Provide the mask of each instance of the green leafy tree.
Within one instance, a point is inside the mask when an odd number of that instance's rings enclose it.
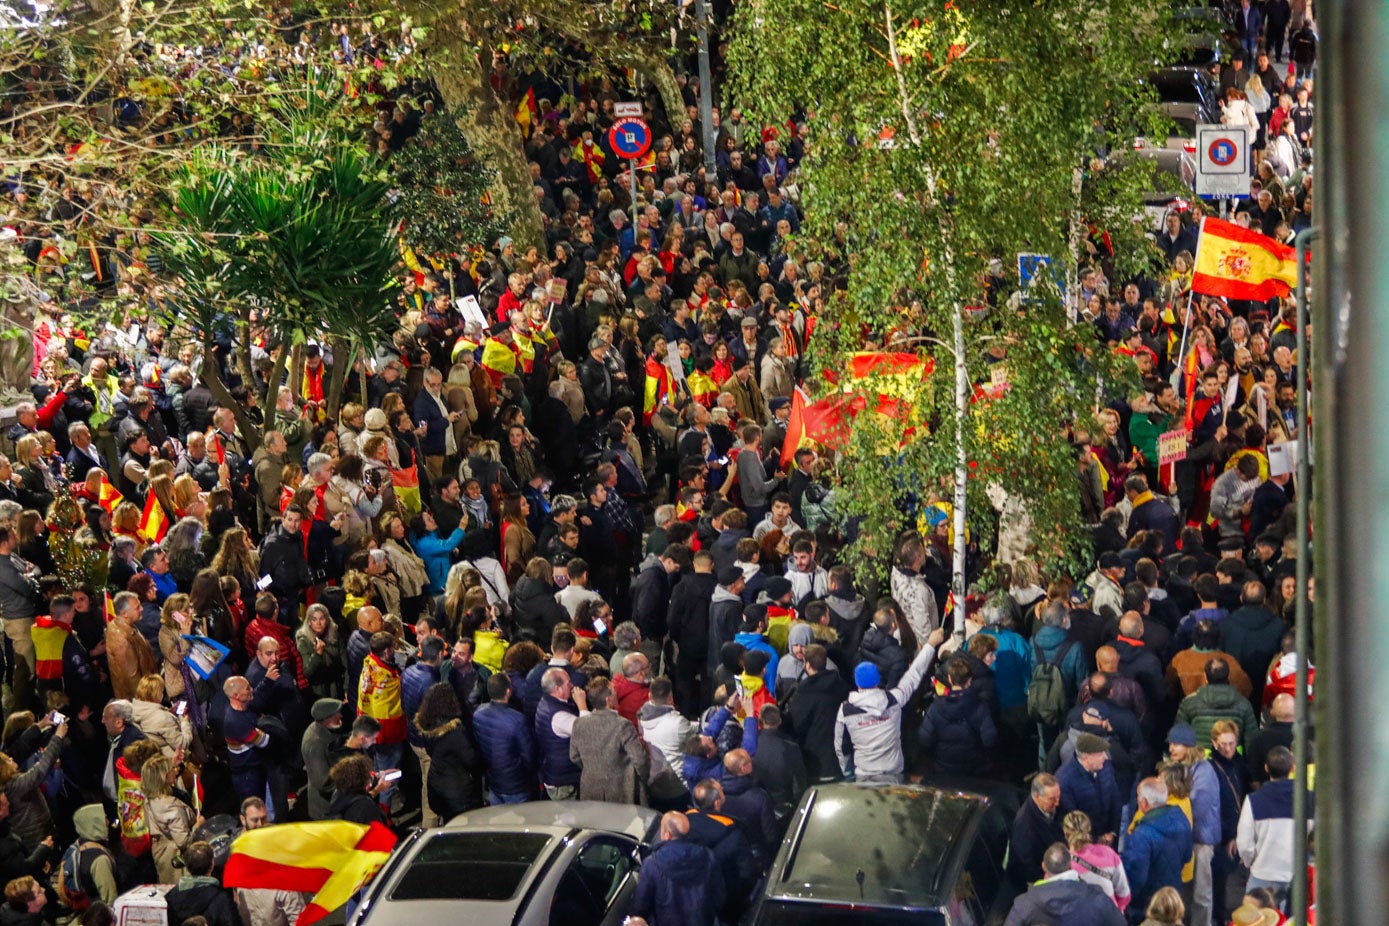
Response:
[[[757,122],[782,126],[790,113],[804,112],[810,133],[801,179],[806,215],[798,249],[846,268],[847,286],[830,301],[811,341],[811,359],[818,369],[842,370],[848,354],[888,341],[888,349],[918,351],[935,359],[938,371],[918,383],[869,381],[856,387],[871,396],[885,390],[904,401],[908,420],[861,413],[841,466],[843,514],[861,519],[859,551],[880,567],[898,531],[920,527],[913,514],[933,502],[949,514],[955,594],[964,591],[967,536],[988,547],[999,524],[995,506],[1029,519],[1040,556],[1060,561],[1089,543],[1078,517],[1076,468],[1067,429],[1088,427],[1100,398],[1124,387],[1125,368],[1095,340],[1090,326],[1071,327],[1059,292],[1042,289],[1016,311],[1002,302],[986,310],[985,280],[993,259],[1009,266],[1020,251],[1052,255],[1071,277],[1088,226],[1108,231],[1120,274],[1147,258],[1136,222],[1151,169],[1138,159],[1105,159],[1105,126],[1148,126],[1161,132],[1140,81],[1161,55],[1162,22],[1148,4],[1127,0],[994,4],[964,0],[753,0],[740,6],[729,57],[735,99]],[[1001,358],[1005,387],[992,388],[991,366]]]
[[[402,223],[401,235],[415,250],[425,254],[447,255],[466,251],[473,246],[488,246],[508,228],[507,216],[493,206],[490,191],[496,180],[496,171],[485,165],[472,147],[454,114],[443,114],[425,122],[410,146],[397,153],[392,160],[395,185],[392,212]]]

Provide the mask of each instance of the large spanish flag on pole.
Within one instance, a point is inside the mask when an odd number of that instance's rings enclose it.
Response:
[[[1288,295],[1296,282],[1296,265],[1294,249],[1271,238],[1229,222],[1207,216],[1202,222],[1196,253],[1192,290],[1198,293],[1231,299],[1261,301]]]
[[[225,888],[262,888],[315,894],[296,920],[295,926],[307,926],[346,904],[352,896],[388,858],[396,842],[396,835],[378,822],[369,826],[345,821],[323,821],[275,825],[245,832],[233,842],[223,878]]]

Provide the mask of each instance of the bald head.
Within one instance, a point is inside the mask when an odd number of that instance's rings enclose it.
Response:
[[[1135,611],[1127,611],[1121,618],[1119,624],[1120,635],[1134,639],[1141,639],[1143,635],[1143,623],[1141,615]]]
[[[684,814],[672,811],[664,814],[661,821],[661,836],[663,841],[673,841],[682,839],[689,833],[689,823],[687,818]]]
[[[368,605],[359,609],[357,616],[357,625],[359,629],[368,634],[373,634],[383,629],[383,621],[381,613],[378,608]]]
[[[1270,709],[1271,718],[1276,722],[1292,722],[1295,718],[1295,700],[1292,694],[1283,693],[1278,695],[1273,699]]]
[[[649,668],[649,662],[646,656],[640,653],[634,652],[624,657],[621,666],[623,676],[630,681],[639,681],[644,680]]]
[[[1113,673],[1117,671],[1119,663],[1119,656],[1117,650],[1111,646],[1105,645],[1096,650],[1095,660],[1097,669],[1102,672]]]
[[[751,774],[753,769],[751,754],[746,750],[740,748],[729,751],[724,758],[725,773],[729,776],[736,777],[743,777]]]

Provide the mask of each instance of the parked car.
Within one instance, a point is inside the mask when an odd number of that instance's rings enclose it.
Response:
[[[848,923],[864,926],[978,926],[1002,922],[1023,885],[1012,885],[1003,872],[1012,821],[1023,798],[1021,791],[1006,786],[972,783],[959,787],[943,780],[927,785],[828,784],[811,787],[802,798],[747,923],[751,926],[826,926]]]
[[[649,809],[601,802],[565,801],[492,806],[460,815],[443,826],[415,832],[401,842],[364,892],[348,926],[419,926],[423,923],[458,922],[481,926],[620,926],[630,904],[643,851],[658,836],[660,813]]]

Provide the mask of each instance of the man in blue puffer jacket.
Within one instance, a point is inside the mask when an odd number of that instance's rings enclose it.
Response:
[[[1182,869],[1192,853],[1192,829],[1182,809],[1166,803],[1168,794],[1166,786],[1159,778],[1148,778],[1140,782],[1137,791],[1138,809],[1143,815],[1128,836],[1120,856],[1130,883],[1131,901],[1126,912],[1131,923],[1139,923],[1144,919],[1147,906],[1153,895],[1161,888],[1170,886],[1178,890],[1182,888]]]
[[[670,811],[662,817],[661,840],[642,864],[631,908],[632,915],[663,926],[713,926],[726,897],[724,878],[711,850],[686,839],[690,824],[685,815]]]
[[[497,673],[487,679],[488,701],[473,713],[474,732],[484,761],[489,802],[493,804],[524,803],[530,799],[535,789],[537,770],[537,747],[534,733],[515,697],[509,677],[504,673]]]

